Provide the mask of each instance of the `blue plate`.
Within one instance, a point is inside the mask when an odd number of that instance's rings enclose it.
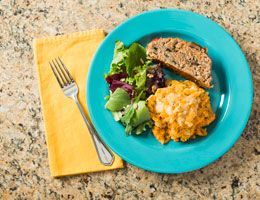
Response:
[[[129,19],[118,26],[107,36],[98,49],[92,61],[87,80],[87,103],[90,115],[93,123],[104,142],[117,154],[126,161],[138,167],[155,172],[166,173],[181,173],[197,169],[205,166],[219,158],[232,147],[239,137],[245,127],[249,117],[252,103],[253,93],[252,79],[248,64],[239,46],[229,34],[221,27],[211,20],[203,16],[188,11],[168,9],[145,12]],[[107,101],[103,98],[108,94],[108,86],[104,79],[104,74],[108,72],[110,64],[112,59],[114,46],[116,40],[121,40],[124,44],[129,45],[134,42],[138,42],[145,45],[155,37],[176,37],[195,42],[204,47],[208,47],[208,52],[213,62],[213,81],[214,87],[209,92],[213,110],[216,114],[216,120],[208,128],[208,136],[200,138],[184,143],[171,141],[165,145],[160,144],[154,137],[150,131],[143,135],[139,136],[126,136],[123,126],[114,120],[111,113],[103,107]],[[179,77],[170,72],[165,70],[168,77],[179,79]]]

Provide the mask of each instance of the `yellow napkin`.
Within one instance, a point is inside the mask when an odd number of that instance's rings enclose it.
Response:
[[[85,90],[87,72],[91,60],[97,48],[105,36],[103,30],[94,30],[87,32],[72,33],[66,35],[37,39],[34,40],[34,53],[36,66],[38,73],[39,87],[41,99],[43,115],[45,126],[50,169],[52,176],[60,176],[114,169],[123,167],[123,162],[119,157],[115,155],[115,160],[112,166],[103,166],[99,161],[93,144],[90,135],[86,126],[76,105],[72,99],[65,97],[52,72],[48,62],[53,59],[59,56],[66,65],[79,87],[79,101],[87,113]]]

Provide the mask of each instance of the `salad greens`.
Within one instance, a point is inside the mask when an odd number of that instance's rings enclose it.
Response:
[[[144,101],[138,101],[140,102],[136,102],[126,107],[124,111],[124,114],[120,120],[122,123],[122,124],[126,126],[126,133],[130,133],[134,130],[136,134],[139,134],[146,130],[146,126],[151,127],[152,123],[151,123],[149,111],[147,107],[146,106],[146,102]]]
[[[145,48],[138,44],[139,43],[134,43],[129,47],[128,51],[128,55],[125,59],[126,69],[127,74],[131,77],[133,77],[135,69],[145,64],[146,58],[146,52]]]
[[[114,54],[112,62],[110,68],[110,73],[109,71],[108,75],[116,74],[125,71],[126,64],[125,61],[128,54],[128,50],[121,41],[117,41],[115,44]]]
[[[110,96],[109,99],[110,100],[106,103],[105,108],[113,112],[116,111],[122,110],[124,107],[131,103],[129,95],[125,90],[121,88],[117,88]]]
[[[135,88],[136,95],[140,95],[138,94],[142,93],[142,95],[141,99],[144,99],[146,95],[145,94],[146,86],[145,88],[146,78],[146,70],[147,68],[146,63],[145,65],[137,67],[136,67],[134,71],[136,73],[132,76],[129,76],[126,80],[127,83],[134,86]]]
[[[105,77],[110,89],[111,95],[110,93],[109,99],[105,106],[108,110],[112,111],[112,113],[116,121],[120,121],[126,127],[125,130],[127,134],[135,133],[139,134],[145,131],[147,127],[151,127],[152,123],[149,112],[145,102],[146,96],[146,72],[149,62],[146,57],[146,51],[144,47],[137,43],[133,43],[129,48],[125,47],[123,43],[118,40],[115,44],[114,54],[109,73]]]
[[[131,121],[132,121],[133,126],[135,127],[143,123],[144,122],[148,121],[150,118],[150,116],[148,108],[146,106],[146,102],[144,101],[139,101],[139,102],[134,104],[137,104],[132,106],[135,108],[135,112],[133,117]]]

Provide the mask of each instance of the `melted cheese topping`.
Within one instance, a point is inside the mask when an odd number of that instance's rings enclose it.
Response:
[[[194,83],[190,81],[182,81],[170,80],[166,82],[167,87],[163,88],[159,88],[154,95],[150,96],[147,101],[148,108],[150,112],[152,120],[154,121],[153,134],[162,144],[167,143],[171,138],[175,141],[180,141],[184,142],[191,138],[195,138],[196,135],[203,136],[207,135],[207,131],[202,127],[209,125],[215,119],[215,115],[212,111],[209,97],[206,91],[199,87]]]

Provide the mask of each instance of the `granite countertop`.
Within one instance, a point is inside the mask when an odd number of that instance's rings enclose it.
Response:
[[[69,199],[195,199],[260,199],[260,108],[260,15],[259,1],[250,0],[190,1],[184,0],[180,1],[164,0],[150,1],[146,0],[132,1],[122,0],[118,1],[92,0],[63,1],[39,0],[35,1],[29,0],[1,0],[0,5],[0,72],[1,76],[0,85],[0,199],[58,199],[62,198]],[[35,70],[33,60],[32,39],[36,37],[61,34],[70,32],[81,31],[98,28],[103,28],[107,33],[124,20],[142,11],[166,7],[171,7],[194,11],[207,16],[217,22],[229,31],[237,41],[243,50],[249,62],[254,81],[254,102],[249,122],[243,134],[233,148],[218,161],[202,169],[184,174],[171,175],[146,172],[127,163],[124,169],[55,179],[50,176],[41,109]]]

